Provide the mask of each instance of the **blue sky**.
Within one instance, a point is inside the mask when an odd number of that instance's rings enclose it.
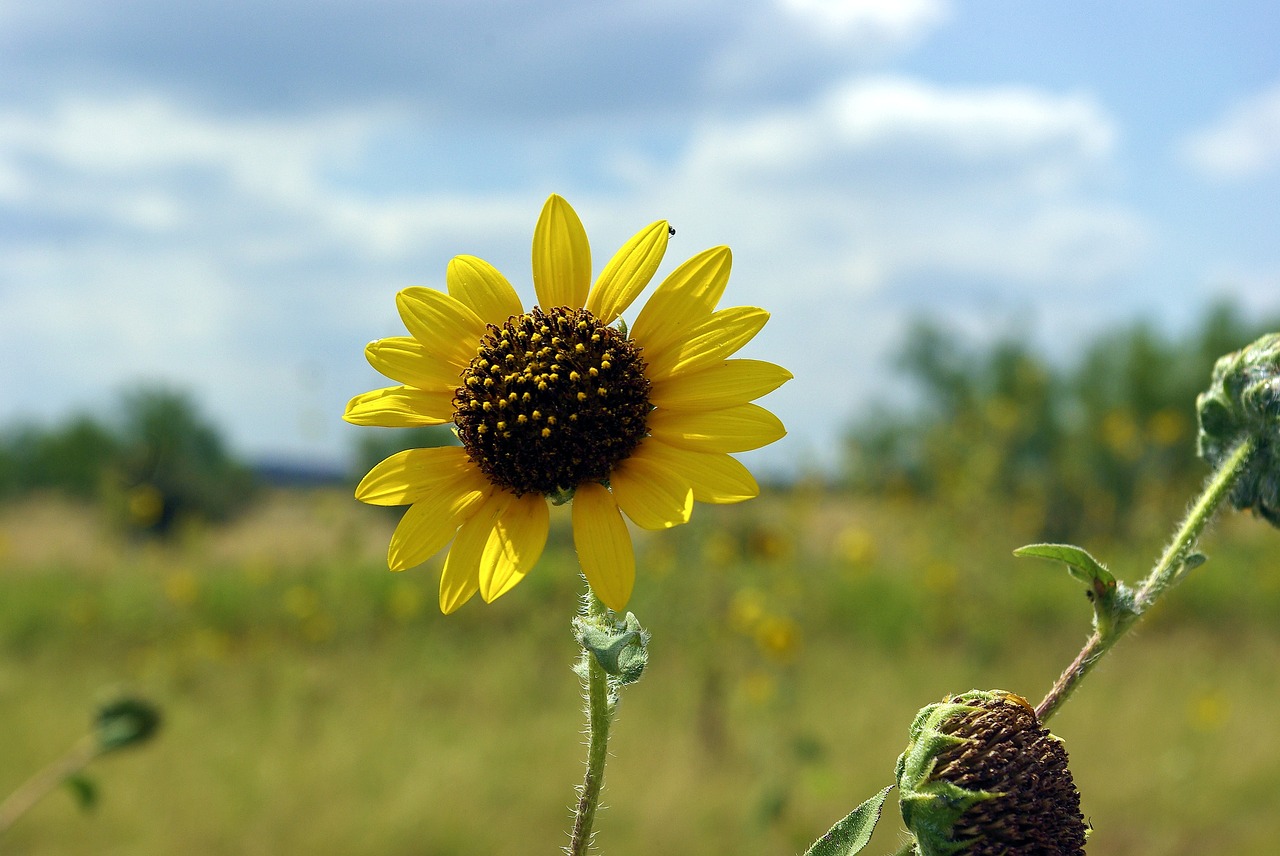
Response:
[[[474,253],[497,264],[530,302],[529,241],[540,204],[551,191],[570,199],[588,227],[598,265],[641,225],[666,217],[677,229],[664,270],[707,246],[730,244],[736,261],[726,303],[764,305],[773,320],[744,354],[787,364],[797,378],[764,401],[789,424],[789,438],[747,460],[777,471],[833,461],[841,429],[892,381],[888,361],[910,320],[925,314],[979,337],[1020,328],[1061,355],[1102,328],[1140,318],[1181,330],[1218,295],[1262,315],[1280,311],[1280,8],[1272,2],[1027,2],[1023,0],[442,0],[271,0],[175,3],[158,0],[0,0],[0,360],[0,425],[111,406],[119,390],[145,380],[190,390],[243,456],[343,461],[359,431],[338,420],[347,397],[384,383],[362,360],[365,341],[400,333],[393,292],[409,284],[441,285],[451,256]]]

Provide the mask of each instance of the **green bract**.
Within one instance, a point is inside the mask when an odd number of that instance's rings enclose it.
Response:
[[[915,838],[919,856],[989,856],[1037,853],[1046,856],[1081,856],[1087,830],[1079,806],[1079,794],[1067,768],[1067,754],[1060,740],[1041,727],[1029,702],[1016,695],[998,690],[986,692],[974,690],[922,709],[911,726],[909,747],[898,759],[897,772],[902,817]]]
[[[1280,526],[1280,334],[1273,333],[1262,337],[1242,350],[1221,357],[1215,365],[1210,388],[1197,397],[1199,455],[1216,468],[1243,442],[1253,444],[1253,452],[1230,494],[1231,503],[1237,510],[1250,509],[1274,525]]]

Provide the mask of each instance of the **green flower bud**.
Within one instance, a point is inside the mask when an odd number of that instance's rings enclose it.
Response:
[[[613,620],[604,617],[594,618],[576,617],[573,622],[575,635],[580,645],[592,655],[608,675],[621,686],[633,683],[639,680],[647,664],[647,646],[651,635],[642,628],[634,614],[628,612],[623,620]]]
[[[1034,853],[1049,856],[1082,856],[1087,829],[1080,810],[1080,798],[1067,767],[1067,754],[1062,742],[1040,725],[1030,704],[1017,695],[997,690],[986,692],[975,690],[923,708],[911,726],[909,746],[897,762],[901,815],[915,837],[919,856],[1009,856]]]
[[[1199,422],[1198,454],[1216,468],[1246,437],[1254,443],[1254,450],[1232,490],[1229,500],[1237,510],[1251,509],[1274,525],[1280,526],[1280,334],[1275,333],[1264,336],[1242,350],[1221,357],[1215,365],[1210,388],[1197,397],[1197,410]]]
[[[100,753],[105,753],[145,742],[153,737],[160,725],[161,719],[159,709],[148,701],[134,697],[121,697],[101,705],[95,714],[94,729]]]

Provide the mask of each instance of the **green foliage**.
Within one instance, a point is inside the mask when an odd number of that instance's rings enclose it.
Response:
[[[85,415],[78,415],[62,426],[47,431],[28,425],[9,430],[0,439],[0,497],[11,497],[35,490],[57,490],[78,498],[93,498],[101,489],[106,468],[119,452],[118,439],[104,426]]]
[[[254,486],[249,471],[230,457],[217,430],[206,422],[188,395],[172,390],[148,388],[128,392],[123,399],[123,422],[120,438],[121,452],[113,462],[117,484],[124,492],[123,510],[130,527],[165,535],[185,519],[226,520],[245,503]]]
[[[79,808],[83,811],[89,811],[95,808],[99,801],[99,788],[93,779],[81,772],[64,778],[64,783],[71,792]]]
[[[95,715],[93,726],[100,752],[104,754],[146,742],[154,736],[161,723],[161,713],[153,703],[141,698],[130,696],[121,696],[101,705]]]
[[[1105,639],[1124,629],[1138,617],[1133,601],[1133,593],[1125,584],[1117,582],[1114,575],[1085,550],[1074,545],[1058,544],[1033,544],[1014,550],[1014,556],[1044,558],[1064,563],[1072,577],[1085,584],[1087,595],[1095,610],[1095,628]]]
[[[93,508],[73,505],[39,523],[20,505],[0,509],[7,584],[0,602],[0,653],[8,702],[0,708],[0,793],[9,793],[84,727],[84,699],[121,682],[160,702],[171,725],[154,747],[106,761],[103,804],[90,820],[71,816],[70,803],[28,816],[4,840],[14,853],[139,854],[246,852],[455,856],[528,852],[530,842],[562,843],[569,785],[581,778],[579,686],[566,667],[577,647],[566,625],[581,588],[566,515],[558,515],[544,559],[516,591],[489,606],[477,600],[446,618],[435,607],[441,557],[406,573],[386,572],[386,517],[338,492],[274,494],[228,527],[203,527],[171,542],[138,546],[105,533]],[[914,712],[947,688],[1002,685],[1037,698],[1081,642],[1084,602],[1078,582],[1008,555],[1027,533],[1008,529],[1009,509],[989,503],[976,527],[935,505],[773,491],[748,504],[700,507],[688,525],[635,539],[641,573],[632,607],[654,634],[654,664],[620,710],[599,826],[612,854],[798,854],[853,806],[888,782]],[[1095,835],[1089,856],[1143,852],[1143,842],[1163,841],[1168,855],[1273,853],[1279,733],[1266,723],[1280,700],[1280,682],[1271,680],[1280,651],[1280,586],[1276,586],[1275,533],[1242,515],[1226,514],[1217,523],[1210,573],[1192,575],[1062,713],[1061,724]],[[1113,569],[1144,567],[1166,537],[1105,551]],[[901,844],[901,819],[892,808],[863,854],[890,853]],[[771,615],[792,617],[800,634],[788,656],[762,634]],[[85,543],[88,549],[68,555],[63,542]]]
[[[1214,468],[1220,467],[1246,442],[1252,446],[1248,462],[1231,493],[1232,505],[1239,510],[1249,508],[1275,526],[1280,527],[1280,333],[1269,333],[1240,351],[1225,355],[1215,365],[1211,387],[1200,395],[1197,402],[1200,429],[1197,439],[1199,454]]]
[[[1088,345],[1075,363],[1057,366],[1015,337],[984,347],[969,346],[940,327],[921,321],[910,333],[898,362],[920,394],[921,404],[913,409],[883,409],[853,426],[848,439],[848,471],[853,487],[869,492],[885,491],[940,500],[958,509],[985,507],[987,497],[1001,497],[1023,527],[1029,520],[1040,539],[1056,541],[1134,534],[1148,507],[1191,492],[1206,471],[1195,455],[1195,396],[1206,384],[1216,357],[1245,344],[1269,326],[1246,323],[1225,303],[1211,310],[1199,328],[1179,337],[1164,337],[1142,322],[1102,336]]]
[[[102,420],[82,414],[51,428],[23,425],[0,434],[0,498],[18,498],[42,491],[56,492],[78,499],[103,499],[114,511],[117,520],[129,530],[165,534],[184,519],[223,521],[245,505],[254,490],[250,470],[231,458],[217,430],[206,421],[187,394],[160,388],[138,388],[122,395],[114,419]]]
[[[861,851],[869,842],[879,819],[884,802],[893,786],[889,785],[862,803],[843,819],[838,822],[806,851],[805,856],[853,856]]]

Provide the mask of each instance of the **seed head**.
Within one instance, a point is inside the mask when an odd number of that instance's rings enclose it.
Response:
[[[1067,767],[1068,757],[1062,742],[1040,725],[1030,704],[1015,694],[999,691],[972,691],[922,709],[910,728],[910,744],[897,763],[901,813],[916,840],[919,856],[1030,856],[1082,856],[1087,829],[1080,811],[1080,798]]]
[[[509,318],[502,326],[492,325],[466,370],[454,399],[459,438],[473,461],[492,481],[519,495],[531,492],[552,496],[572,491],[583,482],[605,482],[616,464],[627,457],[646,435],[650,385],[639,348],[616,329],[604,325],[587,310],[558,307],[547,310],[535,307],[531,312]]]

